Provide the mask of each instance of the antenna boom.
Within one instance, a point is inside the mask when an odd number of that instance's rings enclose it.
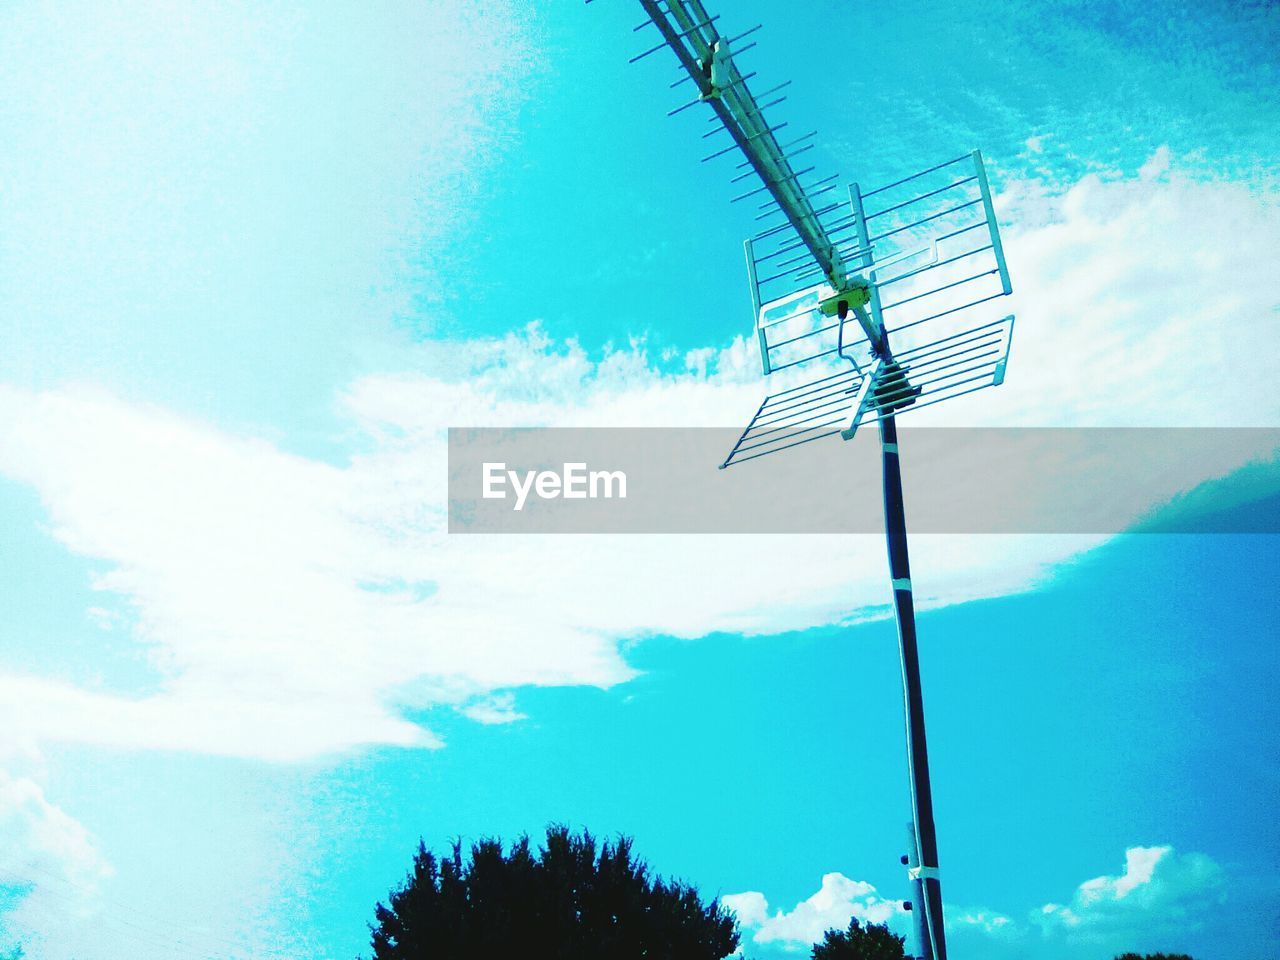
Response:
[[[700,101],[707,102],[772,199],[837,295],[846,291],[852,284],[850,274],[837,245],[833,242],[777,138],[750,89],[744,76],[733,62],[729,39],[721,37],[700,0],[667,0],[665,11],[657,0],[639,2],[698,89]],[[883,333],[865,313],[857,317],[872,344],[883,346]]]

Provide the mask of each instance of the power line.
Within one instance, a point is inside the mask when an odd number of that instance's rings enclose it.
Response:
[[[138,923],[106,912],[94,917],[94,921],[103,921],[127,928],[136,940],[140,936],[152,938],[150,945],[163,947],[200,960],[227,960],[228,956],[247,956],[250,948],[212,934],[197,934],[206,944],[194,943],[160,927],[166,927],[186,933],[188,929],[175,922],[136,909],[101,894],[93,887],[58,875],[35,864],[25,864],[24,868],[65,887],[77,891],[81,899],[93,899],[130,914],[142,921]],[[0,868],[0,878],[18,885],[27,885],[47,896],[58,897],[54,891],[11,869]],[[235,953],[218,956],[204,952],[212,942],[221,943]],[[36,905],[48,909],[36,899]],[[64,903],[71,898],[63,896]]]

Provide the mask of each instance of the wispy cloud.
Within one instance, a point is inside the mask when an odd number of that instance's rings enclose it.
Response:
[[[744,340],[667,365],[650,358],[642,340],[593,358],[574,343],[551,342],[536,326],[500,339],[424,345],[412,369],[358,379],[342,399],[354,429],[346,462],[324,462],[94,389],[0,389],[0,473],[38,491],[59,542],[96,563],[97,621],[132,624],[132,638],[148,652],[155,682],[147,689],[91,690],[37,675],[0,675],[7,736],[292,759],[374,743],[426,748],[440,743],[428,729],[405,718],[406,709],[453,706],[486,723],[518,717],[512,690],[527,685],[613,685],[633,676],[618,643],[655,634],[695,637],[716,631],[771,633],[883,614],[883,549],[875,537],[448,537],[444,531],[447,426],[733,425],[749,415],[761,393]],[[1138,181],[1109,183],[1090,178],[1064,192],[1013,191],[1005,200],[1024,226],[1008,242],[1022,305],[1012,367],[1004,388],[921,413],[917,422],[1060,425],[1280,423],[1280,402],[1256,353],[1275,342],[1280,279],[1256,267],[1262,245],[1280,246],[1280,219],[1274,207],[1228,184],[1194,183],[1154,170]],[[1105,537],[922,537],[915,544],[923,603],[957,602],[1026,589]],[[1176,478],[1182,488],[1206,478],[1191,472]]]
[[[414,383],[415,395],[434,394],[449,411],[430,427],[410,421],[342,468],[286,454],[272,447],[92,392],[39,394],[0,389],[0,470],[39,489],[57,537],[68,549],[106,565],[93,581],[103,598],[94,607],[126,609],[136,639],[149,653],[159,692],[91,690],[33,675],[0,676],[9,735],[86,741],[135,748],[183,749],[288,759],[370,743],[432,746],[436,738],[399,714],[402,709],[454,704],[490,721],[511,710],[479,710],[485,697],[526,685],[614,685],[633,675],[618,649],[619,640],[660,633],[694,638],[718,630],[760,633],[802,628],[877,612],[883,606],[882,553],[873,538],[524,537],[513,541],[445,534],[443,426],[468,410],[518,423],[531,416],[529,400],[503,401],[470,385],[435,382]],[[960,540],[922,536],[918,551],[934,591],[953,599],[1018,589],[1044,575],[1046,567],[1095,541],[1079,538]],[[618,391],[615,401],[662,405],[714,400],[723,388],[655,375],[643,387]],[[804,574],[805,584],[779,592],[773,572],[780,563]],[[582,409],[551,403],[537,417],[584,416]],[[697,581],[699,590],[673,593],[670,583]]]
[[[345,351],[371,321],[420,316],[441,286],[435,269],[467,222],[491,198],[493,166],[520,140],[519,113],[542,76],[535,16],[521,3],[390,2],[373,14],[330,4],[182,7],[134,0],[71,11],[34,3],[6,4],[0,12],[0,79],[6,92],[0,163],[7,184],[0,225],[7,242],[0,269],[1,376],[43,385],[86,376],[107,378],[121,389],[178,403],[210,390],[245,420],[310,400],[329,387],[322,373],[351,358]]]
[[[1010,917],[1001,913],[984,909],[966,909],[953,907],[945,916],[947,928],[952,933],[978,932],[988,936],[1004,939],[1017,937],[1021,932],[1021,927]]]
[[[490,725],[511,723],[527,717],[516,709],[514,693],[507,692],[483,698],[462,707],[461,712],[467,717],[480,723]]]
[[[50,926],[56,921],[68,922],[93,911],[98,887],[112,872],[84,826],[48,800],[42,787],[34,779],[14,775],[0,768],[0,950],[8,945],[3,934]]]

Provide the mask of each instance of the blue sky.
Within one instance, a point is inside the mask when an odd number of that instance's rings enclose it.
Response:
[[[231,4],[207,11],[128,3],[74,9],[12,2],[0,22],[0,590],[0,948],[23,941],[31,957],[339,957],[363,951],[373,904],[403,875],[416,842],[538,831],[552,820],[632,835],[655,867],[730,898],[744,923],[746,956],[784,958],[854,913],[898,924],[905,794],[897,665],[880,542],[874,537],[453,537],[444,533],[444,430],[454,425],[739,425],[763,393],[744,337],[751,321],[740,253],[751,219],[728,202],[727,168],[702,164],[704,117],[664,119],[676,66],[659,55],[628,67],[642,13],[634,3],[440,3],[377,7]],[[1276,386],[1280,17],[1265,5],[903,3],[886,8],[756,1],[722,8],[730,29],[766,23],[754,64],[764,81],[794,80],[786,117],[799,132],[817,128],[820,166],[871,185],[979,145],[992,176],[1016,290],[1018,337],[1006,386],[942,408],[929,423],[1067,426],[1280,426]],[[913,543],[944,882],[957,954],[1083,960],[1131,949],[1187,950],[1201,960],[1268,957],[1280,941],[1280,841],[1270,800],[1277,795],[1277,540],[1265,535],[921,536]],[[1169,496],[1223,472],[1207,465],[1170,479]]]

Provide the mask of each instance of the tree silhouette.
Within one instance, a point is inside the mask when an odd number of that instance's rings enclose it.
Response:
[[[842,931],[833,929],[826,932],[823,942],[812,946],[812,960],[901,960],[905,957],[904,946],[905,938],[892,933],[886,925],[876,924],[862,925],[858,918],[852,918],[848,930]]]
[[[714,900],[705,906],[693,886],[650,876],[647,864],[633,857],[629,838],[599,845],[589,833],[573,834],[563,826],[549,827],[544,847],[535,851],[525,836],[505,850],[500,840],[486,839],[472,845],[464,859],[461,843],[454,843],[450,855],[438,859],[420,842],[407,882],[391,892],[388,905],[377,904],[371,938],[374,960],[522,960],[536,957],[551,960],[583,960],[604,957],[616,960],[718,960],[734,952],[740,939],[732,914]]]

